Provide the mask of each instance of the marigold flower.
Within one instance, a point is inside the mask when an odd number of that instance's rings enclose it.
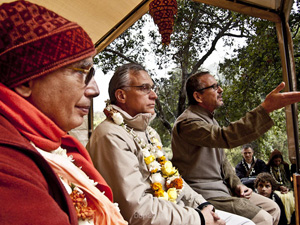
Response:
[[[87,206],[87,202],[84,194],[79,192],[78,190],[73,190],[71,194],[70,195],[71,198],[77,214],[78,219],[80,218],[84,220],[87,219],[93,219],[94,214],[94,210],[90,207]]]
[[[147,165],[154,161],[155,159],[156,158],[152,155],[149,156],[145,158],[144,159],[144,160]]]
[[[166,157],[164,156],[161,157],[157,159],[159,162],[164,161],[166,161]]]
[[[154,169],[150,171],[152,174],[156,173],[158,170],[159,169]]]
[[[160,189],[162,189],[162,184],[160,183],[153,183],[151,186],[152,190],[156,191]]]
[[[158,189],[158,190],[154,192],[154,196],[157,197],[164,197],[164,193],[165,193],[163,189]]]
[[[182,178],[178,178],[174,179],[171,183],[172,183],[174,188],[178,189],[182,189],[183,185],[183,181]]]
[[[157,160],[160,164],[162,167],[166,162],[166,158],[167,157],[163,156],[157,159]]]

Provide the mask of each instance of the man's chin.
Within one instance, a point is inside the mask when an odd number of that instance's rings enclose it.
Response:
[[[223,101],[221,102],[217,105],[217,108],[223,107],[224,105]]]

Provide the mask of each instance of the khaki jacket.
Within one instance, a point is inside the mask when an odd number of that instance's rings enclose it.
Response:
[[[203,197],[195,192],[185,182],[184,188],[177,200],[177,204],[164,200],[153,197],[150,185],[150,174],[143,159],[143,155],[139,146],[133,139],[133,137],[122,127],[116,124],[110,120],[106,119],[96,128],[91,137],[87,147],[95,166],[105,179],[113,191],[114,197],[114,201],[118,203],[122,216],[131,224],[139,224],[137,225],[150,224],[164,225],[171,224],[175,225],[190,224],[201,224],[199,215],[194,208],[207,201]],[[132,117],[118,107],[114,106],[123,116],[124,120],[128,127],[133,128],[136,134],[142,139],[147,140],[146,133],[147,126],[154,117],[150,113],[142,114]]]
[[[214,118],[212,113],[201,107],[196,105],[191,105],[177,119],[174,125],[172,136],[173,163],[179,170],[186,182],[197,192],[201,194],[207,199],[218,197],[230,197],[236,186],[241,183],[235,172],[226,157],[223,148],[231,148],[248,143],[256,139],[272,127],[273,122],[262,106],[260,106],[249,112],[242,118],[226,127],[220,127]]]

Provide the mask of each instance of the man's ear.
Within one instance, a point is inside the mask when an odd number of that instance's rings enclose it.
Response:
[[[22,96],[22,97],[27,98],[31,95],[32,91],[31,86],[32,88],[32,82],[31,80],[29,81],[24,83],[14,88],[15,92]]]
[[[125,91],[121,89],[117,89],[115,92],[115,96],[118,102],[121,103],[125,103],[126,101],[126,96],[127,98],[126,93]]]
[[[194,99],[199,103],[202,103],[202,96],[199,92],[195,91],[193,94]]]

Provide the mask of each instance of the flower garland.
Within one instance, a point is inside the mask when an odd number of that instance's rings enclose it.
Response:
[[[72,192],[70,195],[71,198],[73,202],[74,207],[75,207],[78,219],[85,220],[93,220],[94,212],[94,210],[90,207],[88,207],[87,201],[84,193],[78,188],[74,185],[72,187],[71,185],[72,191]]]
[[[83,191],[76,186],[75,184],[71,183],[70,185],[65,181],[63,177],[59,176],[66,189],[72,201],[76,211],[79,225],[83,225],[87,224],[92,225],[94,224],[93,220],[95,211],[90,207],[88,207],[88,205],[86,197]],[[51,151],[52,154],[56,154],[68,159],[70,162],[74,163],[74,160],[72,155],[68,156],[66,150],[59,147],[59,148],[53,151]],[[98,183],[90,179],[91,182],[96,186],[97,184]]]
[[[156,131],[152,128],[149,125],[146,130],[150,143],[147,143],[142,139],[130,128],[124,123],[124,119],[121,114],[115,109],[107,101],[107,105],[104,111],[105,115],[118,125],[124,128],[133,138],[139,146],[143,154],[144,158],[144,162],[146,163],[148,170],[151,174],[150,179],[151,183],[151,187],[153,191],[153,196],[176,203],[176,200],[178,196],[183,189],[183,180],[180,175],[178,171],[166,157],[162,149],[162,145],[156,137]]]

